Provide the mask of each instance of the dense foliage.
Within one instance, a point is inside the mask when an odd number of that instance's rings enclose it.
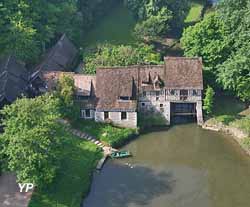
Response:
[[[78,44],[82,41],[82,34],[86,32],[96,19],[97,17],[101,15],[114,0],[80,0],[76,1],[60,0],[62,1],[54,0],[38,0],[34,1],[26,0],[2,0],[0,3],[0,54],[13,54],[22,60],[30,63],[34,63],[44,49],[49,48],[56,38],[64,33],[65,33]]]
[[[160,55],[157,53],[153,51],[153,47],[151,46],[146,45],[142,44],[139,44],[135,46],[127,45],[115,45],[105,44],[103,45],[99,45],[94,53],[91,53],[87,55],[84,55],[84,62],[85,64],[84,68],[84,72],[89,74],[93,74],[96,72],[96,68],[104,66],[125,66],[143,64],[156,64],[160,63]]]
[[[57,85],[57,87],[56,94],[59,99],[60,103],[60,111],[63,117],[74,117],[76,116],[75,111],[74,97],[75,89],[75,85],[73,77],[69,75],[67,75],[63,74],[65,75],[60,75]],[[76,112],[79,113],[79,111]]]
[[[246,102],[250,100],[250,64],[249,60],[250,56],[250,46],[249,41],[250,35],[249,31],[250,27],[250,21],[249,23],[250,15],[249,11],[250,9],[250,0],[223,0],[221,3],[213,14],[209,15],[202,21],[194,26],[190,27],[186,29],[181,40],[186,56],[202,56],[206,70],[211,76],[206,76],[211,79],[208,81],[215,83],[214,79],[225,89],[231,90],[239,97]]]
[[[138,23],[135,28],[136,35],[142,38],[150,38],[165,34],[171,29],[177,30],[182,28],[189,8],[189,0],[125,0],[125,2],[135,15],[139,22]]]
[[[96,146],[94,143],[88,142],[75,136],[68,132],[62,127],[57,130],[55,136],[60,137],[63,143],[63,146],[58,154],[58,158],[61,164],[59,166],[58,172],[52,183],[48,184],[43,188],[38,188],[33,192],[29,207],[77,207],[81,206],[82,200],[87,196],[92,179],[91,179],[93,171],[97,165],[97,161],[102,158],[102,152]]]
[[[209,115],[213,112],[214,98],[215,93],[212,87],[208,86],[206,90],[204,101],[204,105],[203,108],[207,115]]]
[[[56,120],[59,118],[58,105],[58,100],[50,95],[45,95],[32,99],[23,98],[10,105],[4,107],[0,114],[3,116],[4,133],[0,135],[0,139],[3,144],[3,148],[1,154],[6,157],[5,161],[8,169],[16,173],[19,181],[24,182],[30,182],[40,186],[45,185],[51,182],[55,175],[57,166],[57,151],[60,146],[60,137],[54,137],[57,129],[57,124]]]

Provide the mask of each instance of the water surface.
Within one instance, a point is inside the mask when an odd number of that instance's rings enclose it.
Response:
[[[230,137],[214,132],[204,130],[193,124],[174,126],[168,131],[151,133],[141,136],[137,139],[126,146],[125,149],[129,149],[134,155],[132,158],[121,160],[112,160],[108,161],[100,173],[95,174],[90,193],[84,203],[84,207],[245,207],[250,206],[250,160],[241,149]]]

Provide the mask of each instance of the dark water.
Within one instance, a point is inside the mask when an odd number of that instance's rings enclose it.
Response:
[[[246,207],[250,206],[250,160],[235,142],[227,136],[214,132],[203,130],[193,124],[187,124],[174,127],[167,131],[147,134],[142,136],[125,147],[133,153],[134,157],[123,160],[108,161],[101,173],[95,174],[90,194],[85,201],[84,207]],[[131,164],[132,168],[126,164]]]

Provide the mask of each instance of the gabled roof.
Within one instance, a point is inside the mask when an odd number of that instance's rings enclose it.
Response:
[[[76,57],[78,52],[76,48],[66,35],[64,34],[54,46],[49,50],[44,59],[35,69],[35,72],[39,70],[46,71],[69,71]]]
[[[202,59],[200,58],[175,57],[166,57],[165,60],[165,87],[171,89],[203,89],[203,83],[202,64]]]
[[[98,97],[97,110],[107,110],[112,111],[116,110],[123,111],[121,110],[132,111],[136,111],[136,100],[127,101],[123,101],[119,100],[119,97],[124,96],[132,97],[134,92],[136,92],[136,87],[138,80],[138,71],[136,65],[135,67],[131,66],[132,67],[121,67],[103,68],[97,69],[96,78],[96,96]]]
[[[48,90],[50,90],[54,89],[60,76],[63,75],[67,75],[71,76],[74,80],[74,82],[77,92],[76,90],[77,95],[85,96],[89,96],[94,95],[96,86],[96,76],[86,75],[80,74],[76,74],[72,72],[64,72],[56,71],[53,71],[49,72],[43,72],[41,78],[45,81],[48,88]]]
[[[26,90],[28,86],[29,76],[28,72],[25,67],[21,64],[12,56],[8,56],[0,59],[0,100],[7,99],[8,102],[12,102],[14,101],[23,94],[23,95],[27,95]]]

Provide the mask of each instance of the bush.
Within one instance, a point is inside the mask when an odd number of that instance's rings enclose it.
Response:
[[[96,68],[100,67],[123,66],[135,65],[146,64],[159,64],[160,62],[160,55],[157,53],[153,51],[153,47],[143,44],[139,44],[134,46],[126,45],[114,45],[106,44],[97,46],[95,51],[88,54],[84,54],[84,62],[85,64],[84,69],[84,73],[91,74],[95,74],[96,72]]]
[[[211,115],[212,111],[213,111],[214,97],[215,93],[212,87],[208,86],[206,90],[204,101],[204,105],[203,108],[205,111],[207,115]]]

